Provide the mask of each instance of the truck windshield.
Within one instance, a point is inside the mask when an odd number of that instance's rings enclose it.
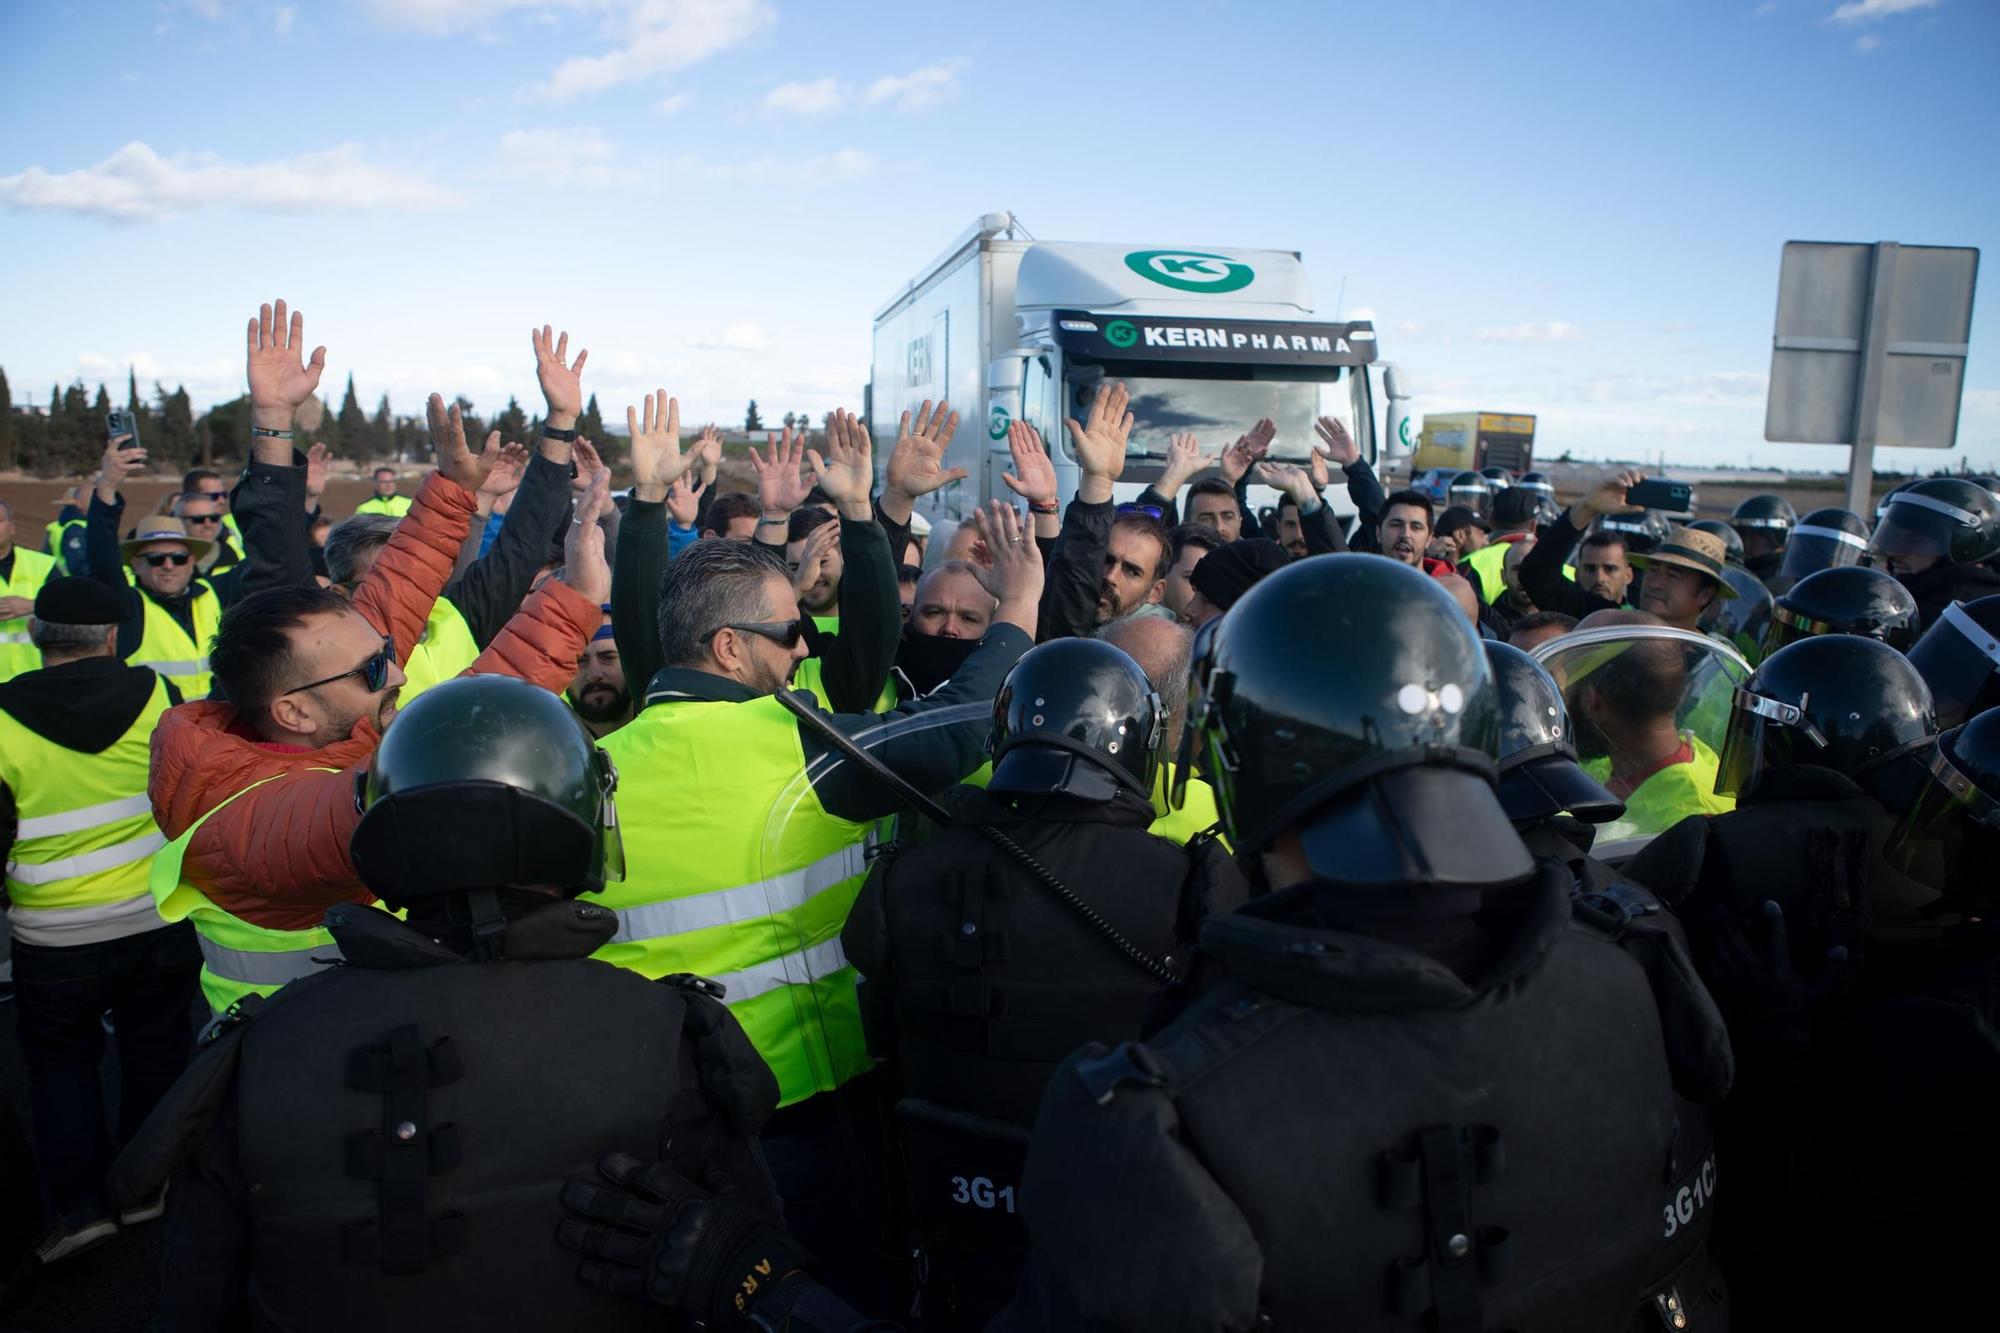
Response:
[[[1165,458],[1171,434],[1192,431],[1205,451],[1214,455],[1230,445],[1261,418],[1270,417],[1278,429],[1270,454],[1274,457],[1305,460],[1315,439],[1313,423],[1319,411],[1322,382],[1294,380],[1157,377],[1112,374],[1106,377],[1122,379],[1132,397],[1129,408],[1136,420],[1128,443],[1128,456]],[[1072,385],[1073,412],[1081,420],[1095,392],[1095,384]]]

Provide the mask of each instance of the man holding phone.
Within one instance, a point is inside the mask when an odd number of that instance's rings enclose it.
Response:
[[[1549,525],[1534,549],[1523,558],[1518,569],[1520,585],[1538,608],[1579,617],[1617,607],[1621,604],[1566,579],[1562,569],[1583,534],[1599,516],[1639,513],[1647,508],[1627,493],[1647,480],[1644,472],[1626,467],[1609,473]],[[1675,526],[1658,549],[1647,556],[1631,555],[1630,564],[1643,572],[1636,605],[1674,627],[1697,632],[1701,613],[1718,597],[1735,596],[1721,576],[1725,557],[1722,542],[1710,534]]]

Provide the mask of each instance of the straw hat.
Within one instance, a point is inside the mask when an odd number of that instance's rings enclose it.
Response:
[[[203,559],[213,547],[213,542],[189,537],[179,517],[153,515],[140,519],[133,537],[121,542],[121,553],[128,562],[140,547],[154,542],[167,541],[180,543],[188,547],[195,561]]]
[[[1628,559],[1632,566],[1644,570],[1656,565],[1673,565],[1707,575],[1716,583],[1718,598],[1733,599],[1739,595],[1724,577],[1727,548],[1722,539],[1708,532],[1674,525],[1663,543],[1649,554],[1629,554]]]

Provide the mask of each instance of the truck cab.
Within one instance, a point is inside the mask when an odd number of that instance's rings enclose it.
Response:
[[[1344,420],[1367,460],[1378,460],[1378,441],[1405,431],[1401,392],[1380,394],[1391,410],[1386,429],[1377,429],[1377,390],[1394,388],[1390,368],[1378,365],[1371,321],[1314,321],[1312,299],[1298,253],[1280,250],[1034,241],[1022,234],[1010,214],[988,215],[876,314],[869,422],[884,458],[902,412],[944,396],[963,416],[945,465],[966,468],[970,477],[918,502],[932,521],[958,522],[983,500],[1014,498],[999,478],[1010,466],[1006,431],[1016,418],[1035,426],[1048,448],[1066,502],[1081,477],[1064,420],[1084,417],[1100,383],[1124,381],[1135,421],[1117,499],[1128,501],[1160,475],[1171,434],[1192,431],[1207,454],[1218,455],[1262,417],[1277,423],[1271,458],[1309,466],[1316,416],[1332,415]],[[1337,469],[1326,495],[1340,513],[1354,512]],[[1253,484],[1249,498],[1253,508],[1276,504],[1277,492]]]

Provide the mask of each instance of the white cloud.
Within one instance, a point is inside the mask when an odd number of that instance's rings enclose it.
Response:
[[[685,90],[668,95],[655,103],[654,109],[658,114],[671,116],[678,113],[693,104],[695,95],[690,91]]]
[[[1347,320],[1362,321],[1375,321],[1378,317],[1376,312],[1371,306],[1361,305],[1344,312],[1340,317]]]
[[[514,180],[529,177],[548,183],[578,187],[618,188],[650,192],[676,181],[694,178],[753,184],[775,182],[796,188],[844,183],[864,176],[876,166],[873,156],[853,148],[802,158],[759,158],[738,162],[711,161],[694,154],[632,159],[621,159],[615,146],[593,127],[512,130],[500,137],[493,171],[501,179]]]
[[[776,113],[812,116],[825,114],[839,109],[845,102],[846,92],[833,76],[828,76],[817,80],[785,83],[773,88],[764,98],[762,104],[765,110]]]
[[[1527,343],[1540,344],[1579,341],[1585,336],[1577,325],[1562,321],[1544,322],[1531,322],[1510,326],[1485,329],[1474,332],[1471,336],[1474,341],[1501,343]]]
[[[282,39],[290,34],[296,22],[298,12],[295,6],[285,5],[277,8],[272,15],[273,32]]]
[[[1752,17],[1766,17],[1776,12],[1780,6],[1775,0],[1766,0],[1766,3],[1760,4],[1752,13]]]
[[[88,385],[105,384],[113,401],[122,404],[128,372],[136,377],[141,398],[150,402],[156,382],[171,392],[177,385],[186,387],[198,413],[211,404],[233,398],[244,392],[244,365],[240,354],[208,361],[166,361],[148,350],[135,350],[116,357],[88,351],[78,356],[73,373],[63,380],[80,379]]]
[[[221,13],[221,7],[220,0],[187,0],[187,8],[203,19],[214,21],[219,20]]]
[[[1872,33],[1863,35],[1857,38],[1854,44],[1854,48],[1857,52],[1866,53],[1873,51],[1882,45],[1883,39],[1878,35]]]
[[[866,105],[890,104],[896,111],[909,112],[924,109],[955,97],[959,91],[958,74],[965,64],[961,59],[930,65],[902,75],[884,76],[871,83],[861,96]]]
[[[2000,417],[2000,389],[1965,389],[1963,396],[1963,404],[1965,412],[1971,415]]]
[[[769,347],[769,338],[755,322],[741,321],[728,324],[719,335],[698,336],[689,340],[689,345],[694,348],[710,350],[761,351]]]
[[[0,178],[0,204],[22,210],[67,212],[126,222],[142,222],[212,207],[284,212],[422,210],[455,206],[459,195],[424,176],[363,161],[359,147],[349,143],[291,158],[254,163],[236,162],[211,153],[181,153],[163,156],[143,142],[133,141],[91,167],[54,174],[37,165]]]
[[[876,160],[865,151],[850,148],[797,160],[757,159],[742,163],[699,163],[699,168],[704,174],[717,179],[757,184],[773,181],[785,184],[814,186],[846,182],[860,178],[873,170]]]
[[[560,186],[623,187],[641,183],[645,175],[637,166],[616,162],[614,146],[594,128],[581,127],[568,129],[554,128],[509,131],[501,136],[498,147],[500,174],[510,178],[532,178],[545,184]]]
[[[1845,24],[1861,24],[1875,22],[1899,14],[1936,8],[1940,0],[1849,0],[1837,7],[1828,17],[1833,22]]]
[[[1725,371],[1678,377],[1629,375],[1601,376],[1558,385],[1544,391],[1542,396],[1555,400],[1602,405],[1633,403],[1664,403],[1693,406],[1737,406],[1764,401],[1769,379],[1764,372]]]
[[[776,17],[764,0],[642,0],[638,3],[619,6],[621,12],[605,20],[615,45],[603,54],[565,59],[535,92],[554,100],[563,100],[684,69],[738,45],[768,28]]]
[[[555,9],[603,9],[603,0],[364,0],[364,6],[378,22],[385,26],[414,29],[440,35],[475,27],[514,11],[529,10],[547,11]]]

